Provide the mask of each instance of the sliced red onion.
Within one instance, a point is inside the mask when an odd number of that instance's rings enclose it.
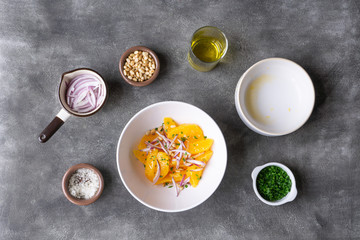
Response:
[[[191,158],[195,158],[194,159],[202,155],[204,152],[202,152],[200,153],[195,155]]]
[[[159,143],[155,144],[155,145],[150,143],[146,141],[145,140],[145,144],[149,147],[156,148],[162,150],[164,150],[160,147],[158,147]]]
[[[89,106],[85,108],[74,109],[75,111],[82,112],[89,112],[95,109],[94,107],[90,106]]]
[[[185,173],[180,183],[180,187],[183,186],[183,183],[186,177],[186,175]]]
[[[161,137],[161,139],[162,137],[165,142],[169,142],[170,143],[171,142],[170,139],[169,139],[157,131],[155,132]]]
[[[182,154],[181,152],[179,157],[176,157],[177,161],[176,169],[178,169],[179,168],[180,162],[182,158]]]
[[[158,180],[160,176],[161,168],[160,170],[160,165],[158,161],[159,160],[156,160],[157,164],[157,172],[153,180],[153,184],[155,184]]]
[[[173,177],[172,178],[172,182],[176,191],[176,195],[178,198],[179,194],[179,190],[177,185]]]
[[[88,100],[92,100],[90,102],[90,104],[96,106],[96,98],[95,94],[92,89],[93,88],[89,88],[89,94],[88,94],[90,99]]]
[[[177,159],[176,169],[179,169],[180,161],[180,159]]]
[[[158,138],[157,137],[150,143],[153,144],[157,143],[158,145]]]
[[[189,171],[195,172],[204,170],[202,169],[204,168],[200,168],[191,170]]]
[[[173,144],[177,138],[178,135],[175,135],[174,139],[171,141],[170,146],[171,148]]]
[[[182,146],[179,146],[179,148],[175,150],[182,150]],[[176,156],[180,154],[180,152],[176,152],[174,156]]]
[[[179,142],[182,147],[182,149],[186,149],[186,148],[183,142],[179,139],[178,140]]]
[[[148,148],[140,149],[140,151],[147,152],[151,150],[153,148],[149,147]]]
[[[171,152],[178,153],[182,153],[188,157],[192,156],[191,155],[190,153],[185,150],[181,150],[175,149],[176,150],[171,150]]]
[[[159,142],[162,149],[165,153],[169,155],[168,151],[165,149],[164,145],[160,142]]]
[[[205,163],[201,161],[189,159],[190,160],[186,160],[187,162],[202,166],[203,168],[205,165]]]
[[[67,87],[66,94],[67,103],[72,110],[82,113],[89,112],[94,110],[100,106],[103,102],[105,98],[105,92],[103,84],[99,78],[94,75],[90,74],[81,74],[72,79],[69,83]]]
[[[183,186],[189,183],[190,181],[190,177],[189,177],[185,179],[183,183]]]

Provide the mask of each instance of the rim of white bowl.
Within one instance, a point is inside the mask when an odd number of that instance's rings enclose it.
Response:
[[[225,139],[222,132],[220,128],[213,118],[211,116],[201,109],[191,104],[179,101],[164,101],[156,103],[155,103],[148,106],[142,109],[135,114],[127,123],[123,129],[121,134],[117,145],[116,156],[117,168],[122,182],[130,194],[137,200],[144,205],[154,210],[171,213],[180,212],[186,211],[196,207],[203,203],[214,194],[214,193],[217,189],[221,183],[225,174],[227,165],[227,149]],[[120,170],[119,161],[118,162],[119,156],[119,151],[120,143],[126,130],[134,119],[143,112],[150,108],[154,107],[158,105],[168,104],[170,103],[174,103],[188,105],[192,107],[196,108],[208,116],[215,124],[219,129],[222,137],[225,144],[225,159],[226,159],[223,173],[221,179],[211,194],[202,201],[189,207],[184,208],[175,210],[167,210],[159,208],[153,206],[148,204],[136,196],[130,189],[124,180]]]
[[[296,181],[294,176],[292,172],[288,167],[283,164],[276,162],[270,162],[263,165],[255,167],[251,175],[253,182],[253,188],[256,195],[261,201],[268,205],[273,206],[277,206],[285,204],[285,203],[293,201],[296,198],[297,194]],[[286,196],[279,200],[273,202],[265,200],[259,193],[257,189],[256,183],[257,177],[261,170],[269,166],[276,166],[282,168],[288,175],[289,176],[292,183],[291,188],[289,192]]]
[[[311,115],[313,111],[315,103],[315,91],[313,83],[310,77],[306,71],[300,65],[295,62],[288,59],[276,57],[272,57],[274,58],[269,58],[258,61],[245,71],[238,81],[235,91],[235,103],[236,109],[240,117],[245,124],[247,126],[252,130],[260,134],[267,136],[281,136],[289,134],[293,132],[294,132],[300,128],[307,122]],[[248,119],[244,113],[240,103],[240,89],[242,85],[243,81],[245,77],[252,69],[256,67],[256,66],[268,61],[274,61],[272,60],[277,60],[289,62],[295,65],[301,69],[305,74],[307,76],[306,80],[310,80],[309,81],[312,91],[311,93],[313,97],[313,102],[311,108],[311,110],[306,117],[303,122],[301,122],[298,126],[291,130],[283,132],[271,132],[264,130],[261,129],[257,127]]]

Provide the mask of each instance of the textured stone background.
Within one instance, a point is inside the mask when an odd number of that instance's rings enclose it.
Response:
[[[360,97],[359,93],[360,63],[360,4],[358,0],[340,1],[289,0],[277,1],[243,0],[215,1],[107,1],[83,0],[69,1],[1,0],[0,8],[0,239],[184,239],[340,239],[360,239],[360,147]],[[226,174],[218,190],[203,204],[186,212],[171,214],[154,211],[137,202],[125,189],[118,174],[115,158],[117,141],[124,126],[135,113],[147,105],[166,100],[177,100],[194,104],[209,113],[219,125],[226,138],[229,156]],[[290,59],[302,65],[312,78],[316,91],[316,103],[314,111],[308,122],[296,132],[287,136],[271,138],[261,136],[248,129],[241,121],[236,112],[233,97],[236,84],[241,74],[254,63],[267,57],[282,57]],[[37,136],[61,108],[55,95],[61,73],[79,67],[88,67],[99,71],[110,85],[110,99],[100,113],[85,119],[71,118],[47,144],[39,144]],[[258,200],[252,190],[250,174],[253,168],[270,161],[278,161],[287,165],[294,171],[298,183],[299,195],[294,202],[278,207],[269,207]],[[214,25],[223,30],[229,38],[229,51],[223,62],[211,72],[201,73],[194,70],[187,63],[186,54],[190,37],[193,31],[204,25]],[[81,162],[88,162],[99,168],[105,177],[105,187],[102,197],[94,204],[82,208],[67,201],[61,190],[61,178],[68,167]],[[118,61],[123,51],[137,44],[145,45],[156,51],[161,59],[161,71],[158,79],[146,88],[135,88],[125,84],[118,71]]]

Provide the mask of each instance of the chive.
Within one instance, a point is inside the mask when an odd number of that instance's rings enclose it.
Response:
[[[174,186],[170,186],[167,188],[172,188]]]
[[[195,139],[199,139],[195,136],[194,137]]]
[[[269,201],[276,201],[281,199],[286,196],[291,189],[291,184],[292,184],[291,180],[287,174],[282,168],[275,166],[270,166],[261,170],[257,177],[256,181],[256,185],[259,192],[261,196],[265,199]]]

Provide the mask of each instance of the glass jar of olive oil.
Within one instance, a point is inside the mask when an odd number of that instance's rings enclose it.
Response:
[[[228,41],[224,33],[215,27],[210,26],[206,26],[197,30],[192,36],[191,41],[191,45],[188,54],[188,60],[191,66],[196,70],[204,72],[209,71],[214,68],[217,64],[225,55],[227,51],[228,47]]]

